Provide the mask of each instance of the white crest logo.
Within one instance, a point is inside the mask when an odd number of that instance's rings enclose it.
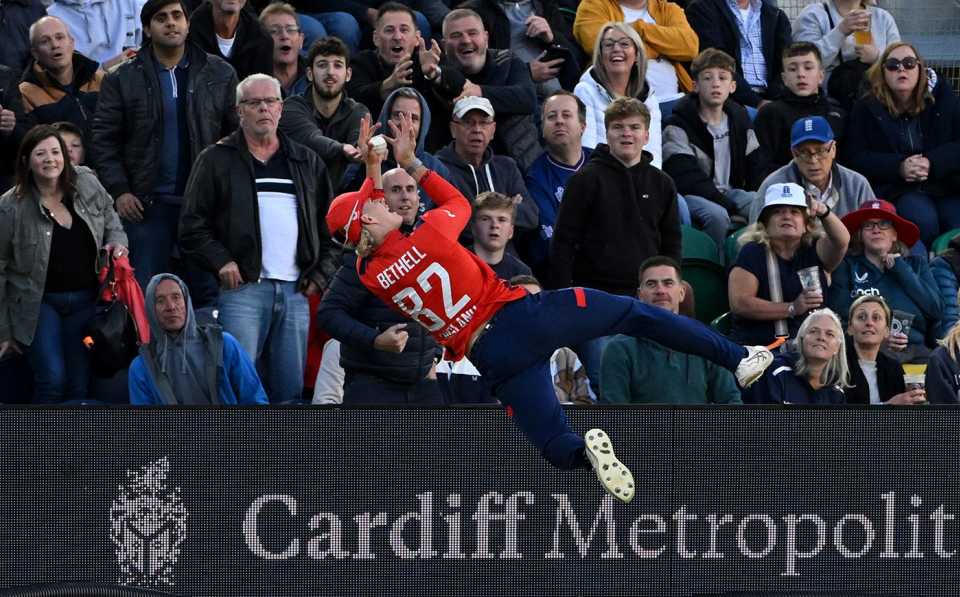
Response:
[[[168,458],[164,457],[137,470],[126,471],[127,482],[118,486],[119,495],[112,502],[109,513],[110,525],[110,537],[115,546],[120,572],[120,584],[130,584],[146,587],[169,586],[173,584],[173,571],[180,554],[180,548],[186,537],[186,524],[188,513],[181,499],[180,487],[169,487],[166,482],[170,467]]]

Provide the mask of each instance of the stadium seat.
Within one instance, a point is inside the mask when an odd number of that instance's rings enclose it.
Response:
[[[730,268],[735,262],[739,252],[738,239],[745,231],[747,227],[741,227],[729,235],[726,239],[724,245],[724,249],[725,263],[727,268]]]
[[[720,259],[719,250],[716,244],[710,236],[705,233],[690,226],[681,225],[682,241],[682,257],[685,262],[688,259],[699,259],[722,265]]]
[[[939,255],[945,252],[947,249],[951,240],[958,235],[960,235],[960,228],[951,230],[940,235],[934,240],[931,246],[931,250],[934,255]]]
[[[698,320],[707,323],[728,310],[726,283],[726,274],[716,245],[710,237],[702,232],[687,226],[682,226],[682,277],[693,287],[695,298],[695,313]]]

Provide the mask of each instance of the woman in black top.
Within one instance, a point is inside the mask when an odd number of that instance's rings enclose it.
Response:
[[[17,157],[15,186],[0,197],[0,358],[10,352],[25,352],[33,368],[38,402],[55,402],[85,399],[89,380],[89,364],[87,351],[82,342],[83,330],[94,315],[97,280],[97,255],[102,248],[111,249],[116,256],[125,253],[127,240],[110,197],[90,169],[70,165],[66,145],[55,128],[43,124],[30,130],[24,138]]]
[[[905,391],[904,372],[899,362],[879,350],[890,334],[891,311],[885,300],[880,296],[864,295],[850,305],[847,331],[851,340],[848,344],[847,354],[852,386],[845,391],[848,404],[898,405],[923,403],[926,399],[924,389]]]

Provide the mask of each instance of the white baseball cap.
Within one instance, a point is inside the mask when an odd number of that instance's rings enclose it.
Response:
[[[487,98],[476,96],[469,96],[460,99],[455,104],[453,110],[453,116],[458,120],[462,119],[469,111],[475,110],[479,110],[491,117],[495,117],[495,113],[491,103]]]
[[[763,220],[763,214],[768,208],[776,206],[790,206],[802,208],[804,209],[808,207],[804,189],[799,185],[795,183],[777,183],[770,185],[766,191],[764,198],[764,206],[760,213],[759,219]]]

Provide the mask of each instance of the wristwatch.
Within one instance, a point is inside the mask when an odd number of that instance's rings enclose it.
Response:
[[[438,64],[432,77],[423,76],[425,79],[431,83],[437,81],[442,75],[442,69]]]
[[[796,312],[794,304],[792,302],[788,304],[788,309],[787,314],[788,318],[792,318],[795,317]]]
[[[415,171],[419,168],[423,166],[422,161],[418,158],[415,157],[413,161],[404,168],[405,171],[413,177]]]

